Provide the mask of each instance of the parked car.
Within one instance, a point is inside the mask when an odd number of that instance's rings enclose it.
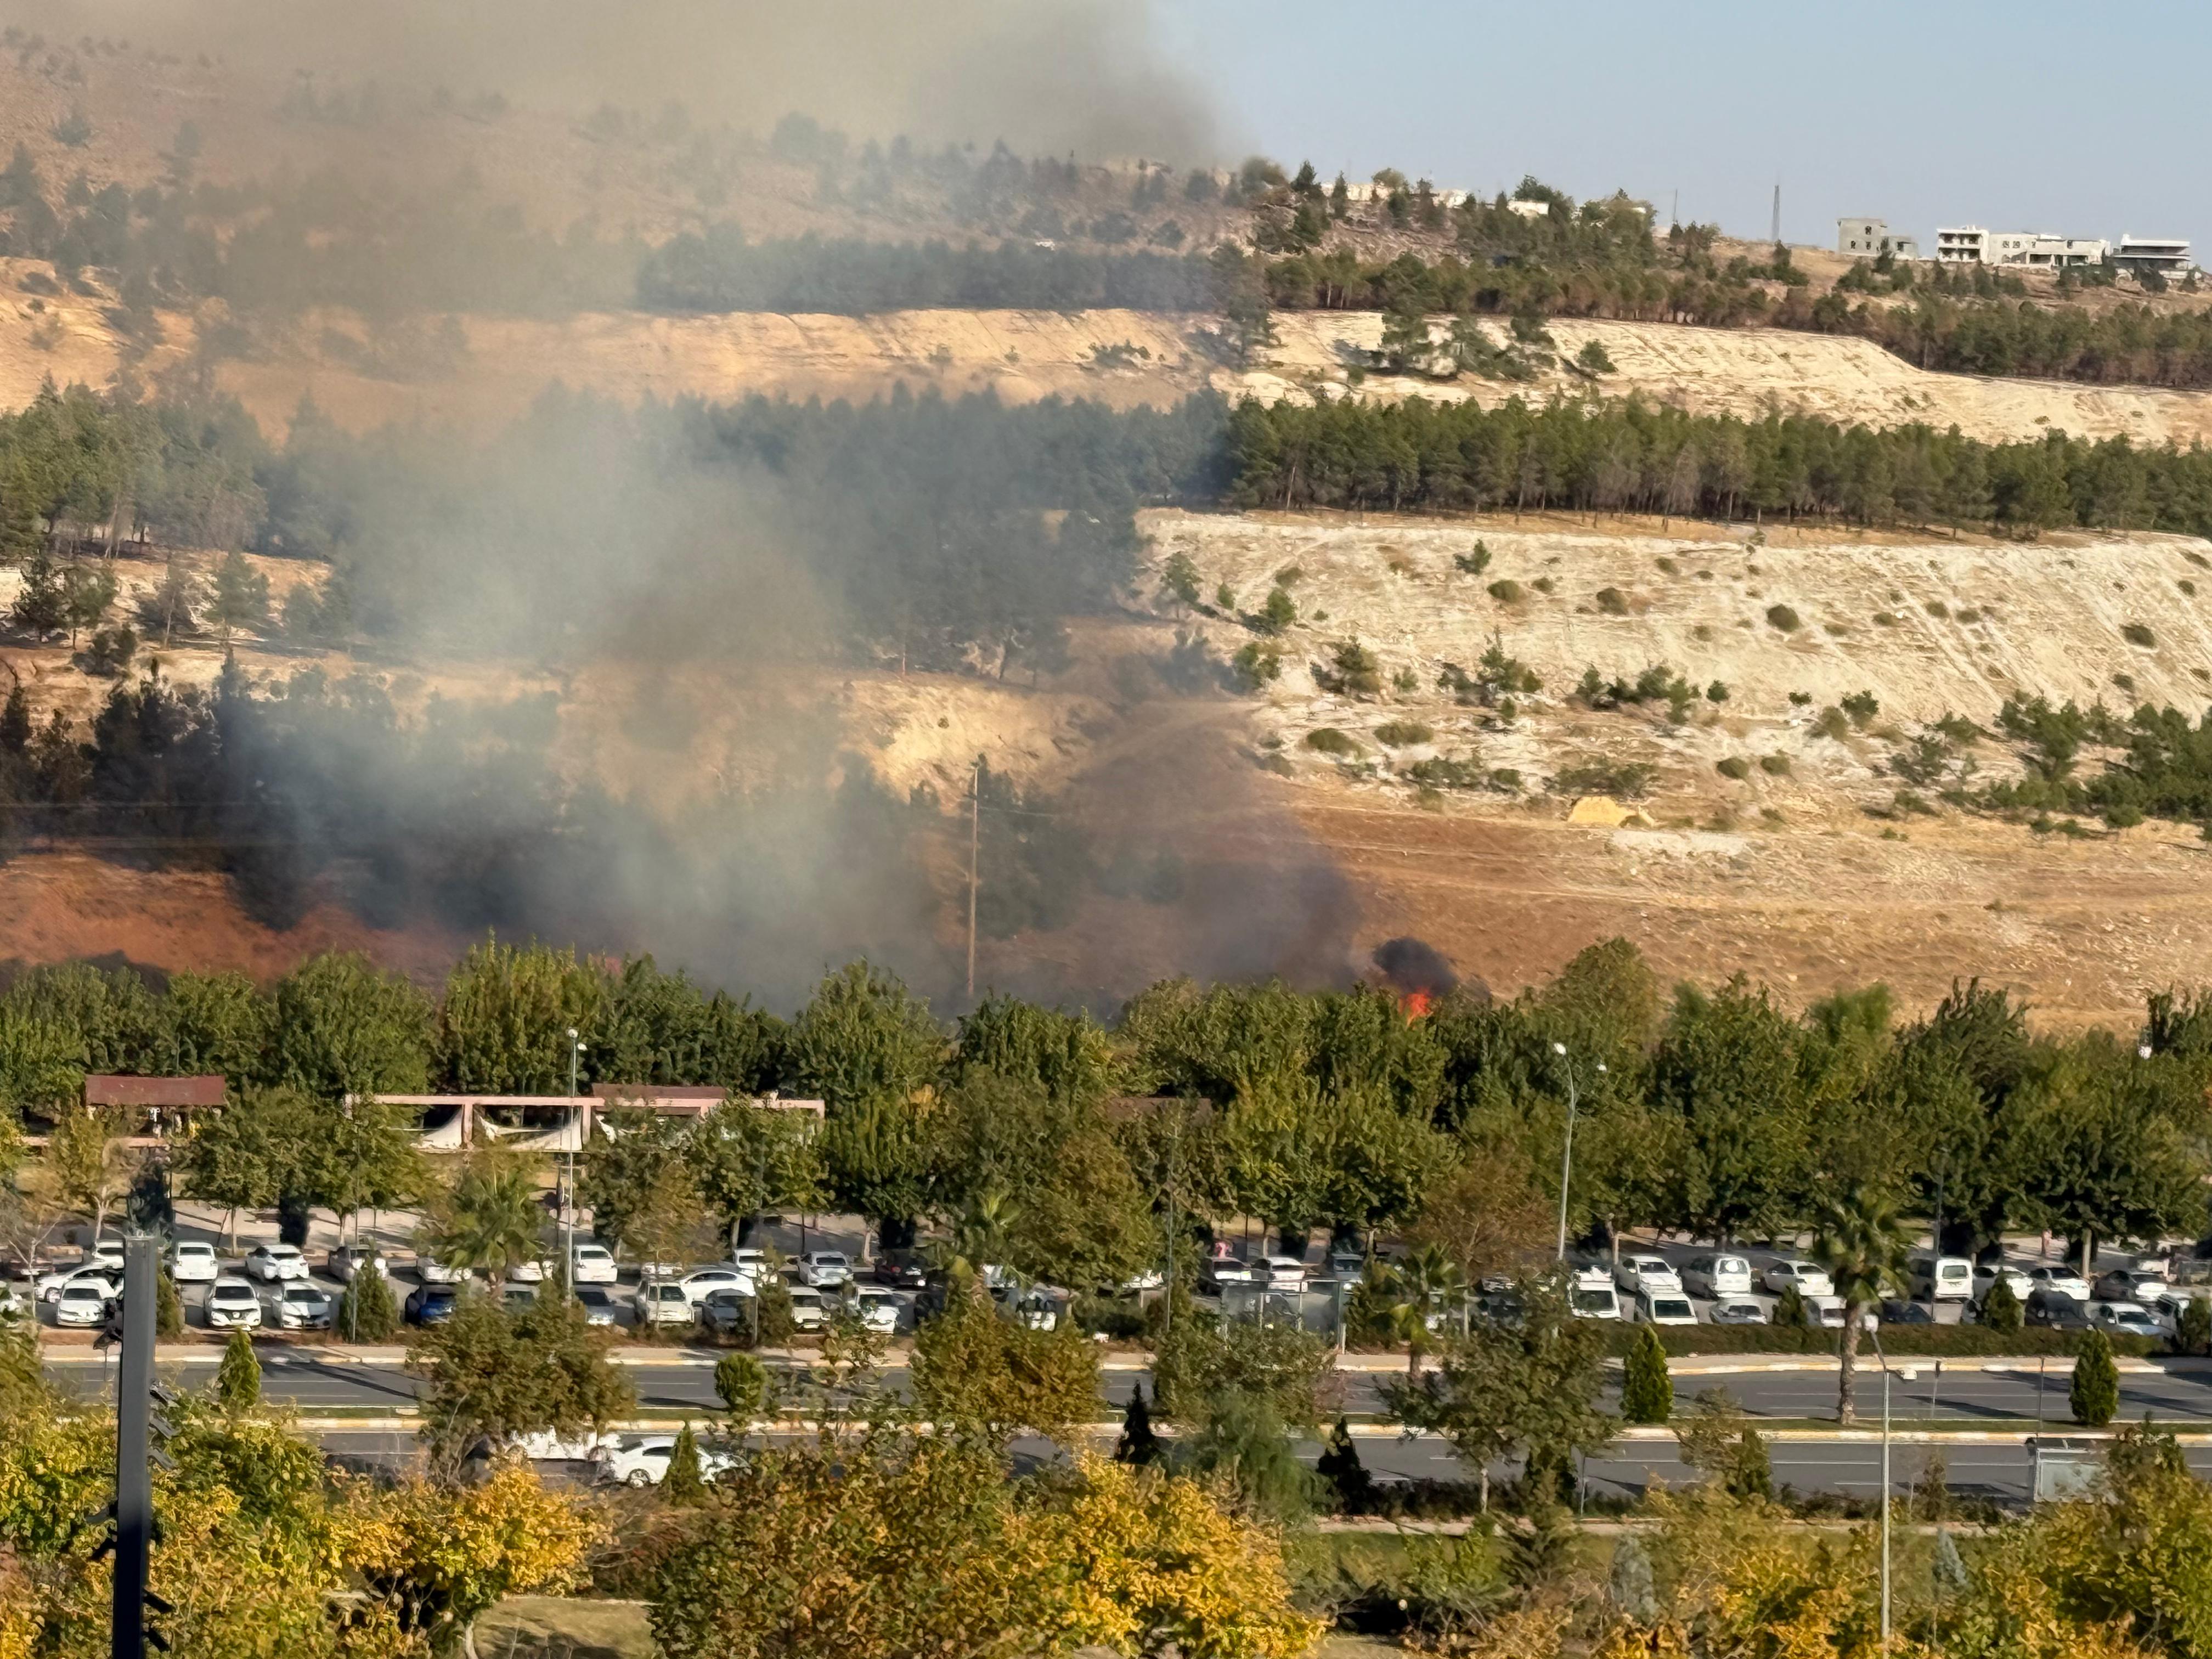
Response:
[[[1619,1321],[1621,1316],[1619,1298],[1609,1272],[1602,1266],[1577,1268],[1569,1296],[1571,1311],[1578,1317]]]
[[[1210,1256],[1203,1264],[1203,1278],[1215,1287],[1231,1285],[1244,1285],[1257,1282],[1257,1269],[1232,1253],[1224,1252]],[[987,1288],[998,1288],[986,1275]]]
[[[534,1285],[544,1282],[550,1273],[550,1264],[541,1258],[529,1258],[509,1265],[504,1271],[503,1279],[506,1283]]]
[[[169,1252],[169,1273],[175,1284],[212,1283],[219,1275],[219,1262],[213,1244],[198,1241],[177,1241],[171,1245]]]
[[[886,1335],[895,1334],[899,1324],[900,1309],[897,1298],[891,1291],[877,1286],[860,1287],[851,1294],[848,1308],[860,1320],[866,1329]]]
[[[508,1436],[507,1446],[533,1461],[588,1462],[608,1440],[599,1431],[587,1429],[577,1434],[565,1437],[551,1430]]]
[[[336,1247],[326,1254],[324,1271],[340,1284],[350,1284],[358,1272],[366,1267],[373,1269],[389,1281],[392,1275],[391,1261],[381,1251],[370,1245],[357,1243]]]
[[[2165,1274],[2145,1268],[2138,1267],[2106,1272],[2095,1282],[2094,1295],[2099,1298],[2117,1302],[2132,1302],[2148,1304],[2165,1293],[2170,1286]]]
[[[1827,1273],[1814,1263],[1799,1258],[1778,1257],[1770,1259],[1760,1277],[1766,1290],[1778,1295],[1794,1285],[1804,1297],[1833,1295],[1833,1284]]]
[[[574,1285],[611,1285],[618,1282],[618,1270],[613,1254],[603,1246],[594,1243],[579,1243],[574,1247],[571,1257],[571,1280]]]
[[[2076,1330],[2091,1328],[2085,1301],[2061,1290],[2039,1288],[2031,1294],[2025,1309],[2025,1320],[2029,1324],[2065,1330]]]
[[[684,1275],[677,1281],[677,1286],[695,1308],[710,1294],[720,1290],[750,1291],[754,1283],[752,1276],[735,1267],[718,1265],[700,1268]]]
[[[210,1329],[230,1328],[257,1329],[263,1324],[263,1308],[258,1295],[248,1279],[227,1274],[210,1285],[203,1304],[205,1323]]]
[[[439,1323],[452,1316],[458,1302],[458,1293],[453,1286],[439,1284],[420,1284],[406,1297],[403,1305],[403,1316],[408,1324],[425,1326]]]
[[[2172,1334],[2172,1325],[2168,1320],[2134,1301],[2106,1299],[2093,1303],[2088,1314],[2093,1325],[2109,1332],[2162,1340]]]
[[[327,1329],[332,1323],[333,1304],[327,1293],[308,1283],[285,1283],[269,1296],[267,1304],[272,1323],[279,1329]]]
[[[1966,1258],[1919,1253],[1908,1257],[1907,1273],[1909,1293],[1912,1299],[1929,1302],[1945,1300],[1966,1301],[1972,1299],[1973,1290],[1973,1263]]]
[[[590,1461],[598,1466],[599,1479],[636,1487],[655,1486],[665,1477],[678,1437],[673,1435],[656,1435],[633,1443],[603,1443],[591,1451]],[[731,1467],[733,1460],[727,1455],[702,1445],[698,1449],[701,1475],[710,1480]]]
[[[738,1271],[742,1277],[757,1285],[760,1279],[774,1270],[769,1253],[765,1250],[751,1247],[732,1248],[728,1264]]]
[[[1273,1291],[1302,1291],[1306,1285],[1307,1271],[1303,1259],[1282,1255],[1271,1255],[1262,1259],[1266,1285]]]
[[[818,1331],[827,1322],[827,1312],[823,1298],[819,1290],[804,1285],[788,1286],[787,1290],[794,1325],[799,1331]]]
[[[750,1333],[756,1304],[754,1296],[729,1287],[711,1291],[697,1306],[697,1319],[702,1327],[712,1334],[732,1336]]]
[[[1619,1288],[1632,1296],[1644,1291],[1681,1293],[1684,1288],[1682,1279],[1672,1265],[1658,1255],[1649,1254],[1624,1255],[1614,1269],[1613,1279]]]
[[[1680,1292],[1638,1291],[1631,1301],[1631,1319],[1636,1322],[1666,1326],[1694,1325],[1698,1322],[1692,1304],[1686,1295]]]
[[[295,1280],[305,1281],[309,1276],[308,1262],[298,1247],[281,1243],[265,1243],[256,1247],[245,1259],[245,1270],[250,1277],[265,1283],[276,1283]]]
[[[573,1293],[575,1301],[582,1308],[587,1325],[610,1328],[618,1323],[618,1312],[613,1297],[604,1286],[593,1285],[575,1287]]]
[[[1748,1257],[1729,1254],[1714,1254],[1694,1258],[1680,1270],[1681,1285],[1689,1292],[1714,1299],[1748,1297],[1755,1287],[1753,1272]]]
[[[93,1327],[106,1324],[114,1303],[114,1297],[102,1289],[106,1281],[88,1276],[76,1279],[62,1286],[53,1300],[55,1322],[58,1326]]]
[[[1881,1304],[1880,1316],[1882,1323],[1895,1325],[1931,1325],[1936,1322],[1931,1304],[1918,1301],[1891,1299]]]
[[[2069,1297],[2077,1303],[2086,1303],[2092,1297],[2091,1286],[2082,1276],[2069,1267],[2063,1266],[2039,1266],[2029,1270],[2028,1275],[2033,1290],[2055,1291]]]
[[[1367,1258],[1359,1251],[1342,1250],[1331,1250],[1326,1258],[1325,1271],[1328,1277],[1340,1282],[1351,1283],[1358,1281],[1364,1275]]]
[[[872,1267],[871,1276],[877,1285],[894,1289],[921,1290],[927,1282],[927,1265],[920,1252],[907,1249],[896,1249],[879,1253]]]
[[[57,1303],[66,1287],[79,1283],[97,1285],[103,1298],[111,1299],[121,1293],[122,1271],[99,1262],[87,1262],[43,1275],[35,1281],[38,1299],[45,1303]]]
[[[1845,1304],[1842,1297],[1829,1294],[1808,1294],[1804,1297],[1808,1322],[1822,1329],[1840,1330],[1844,1327]],[[1860,1311],[1861,1330],[1874,1330],[1880,1325],[1880,1317],[1874,1307],[1864,1307]]]
[[[1709,1314],[1710,1322],[1716,1325],[1762,1325],[1768,1322],[1766,1311],[1760,1304],[1748,1297],[1723,1298],[1715,1302]]]
[[[670,1282],[648,1282],[640,1286],[634,1297],[636,1322],[641,1328],[691,1325],[697,1317],[693,1304],[680,1285]]]
[[[851,1264],[845,1254],[835,1251],[811,1251],[801,1255],[798,1261],[801,1282],[818,1289],[830,1290],[840,1287],[851,1278]]]
[[[2037,1287],[2027,1270],[2010,1263],[1999,1262],[1978,1266],[1973,1275],[1974,1298],[1977,1302],[1985,1299],[1988,1293],[2001,1278],[2014,1297],[2023,1304]]]
[[[416,1261],[416,1274],[418,1285],[448,1288],[459,1285],[467,1276],[465,1271],[438,1261],[429,1255],[418,1253]]]

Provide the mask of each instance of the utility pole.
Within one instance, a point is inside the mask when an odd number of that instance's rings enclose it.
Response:
[[[150,1548],[155,1530],[149,1466],[152,1432],[157,1425],[165,1436],[170,1431],[153,1417],[153,1370],[158,1290],[157,1239],[151,1235],[132,1234],[125,1237],[121,1352],[117,1394],[116,1486],[112,1541],[112,1653],[114,1659],[144,1659],[149,1637],[146,1613],[171,1611],[168,1604],[149,1589]],[[152,1640],[166,1653],[169,1644],[153,1632]]]
[[[572,1301],[576,1295],[574,1280],[575,1211],[577,1203],[575,1163],[576,1152],[573,1148],[567,1152],[567,1189],[562,1208],[563,1253],[562,1279]],[[586,1047],[576,1028],[567,1028],[570,1059],[568,1093],[573,1101],[578,1095],[580,1058]],[[572,1123],[580,1124],[580,1121],[572,1107]]]
[[[1780,222],[1780,199],[1781,187],[1778,177],[1773,190],[1771,222],[1771,243],[1778,246],[1782,240]]]
[[[982,757],[978,756],[971,776],[970,859],[966,976],[966,995],[971,1006],[975,998],[979,860],[980,781],[983,763]]]

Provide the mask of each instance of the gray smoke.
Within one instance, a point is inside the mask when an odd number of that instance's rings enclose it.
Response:
[[[770,0],[51,0],[15,20],[58,40],[117,33],[179,53],[220,52],[229,61],[283,74],[294,70],[501,93],[519,102],[587,111],[604,102],[648,111],[680,101],[696,118],[762,131],[793,110],[864,137],[908,135],[931,143],[1006,140],[1018,153],[1204,161],[1213,159],[1219,128],[1194,79],[1164,58],[1153,36],[1147,0],[810,0],[802,4]]]

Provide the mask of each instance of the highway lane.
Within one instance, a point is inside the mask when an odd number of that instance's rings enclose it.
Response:
[[[1902,1425],[1934,1417],[1953,1425],[1978,1419],[1997,1423],[2033,1422],[2039,1417],[2057,1425],[2068,1419],[2068,1374],[2061,1368],[2039,1378],[2033,1361],[2001,1371],[1943,1370],[1923,1360],[1915,1380],[1891,1383],[1892,1415]],[[419,1385],[395,1359],[336,1362],[269,1345],[262,1348],[264,1398],[306,1411],[390,1409],[410,1404]],[[1674,1379],[1676,1399],[1685,1402],[1706,1388],[1721,1388],[1755,1418],[1830,1420],[1835,1409],[1836,1378],[1832,1370],[1747,1370],[1707,1376],[1678,1369]],[[2160,1421],[2212,1422],[2212,1369],[2170,1372],[2128,1370],[2121,1373],[2121,1418],[2134,1420],[2148,1411]],[[671,1357],[628,1367],[644,1410],[678,1411],[715,1408],[711,1362]],[[1379,1415],[1386,1372],[1339,1372],[1334,1407],[1357,1417]],[[58,1362],[50,1352],[49,1371],[64,1386],[88,1394],[105,1387],[107,1365],[77,1358]],[[1881,1374],[1869,1363],[1862,1368],[1857,1397],[1862,1418],[1877,1419],[1881,1407]],[[1102,1378],[1105,1403],[1121,1408],[1144,1372],[1109,1369]],[[189,1387],[210,1382],[216,1351],[210,1347],[191,1363],[171,1366]],[[885,1373],[893,1386],[903,1385],[904,1370],[895,1366]]]

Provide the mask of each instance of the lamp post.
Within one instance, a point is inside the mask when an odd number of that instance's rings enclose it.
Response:
[[[1554,1054],[1565,1060],[1569,1094],[1564,1148],[1558,1231],[1557,1257],[1563,1263],[1565,1258],[1573,1133],[1577,1107],[1577,1094],[1573,1063],[1565,1044],[1555,1041],[1552,1045]],[[1602,1074],[1607,1069],[1603,1062],[1596,1062],[1596,1073]]]
[[[572,1300],[576,1295],[573,1276],[574,1263],[574,1214],[576,1201],[575,1148],[567,1148],[567,1182],[562,1216],[563,1240],[562,1281]],[[580,1056],[587,1046],[580,1040],[578,1030],[572,1027],[566,1030],[569,1050],[569,1096],[573,1101],[578,1095]],[[579,1125],[580,1121],[572,1107],[572,1125]]]
[[[1891,1462],[1891,1380],[1893,1375],[1909,1382],[1917,1379],[1917,1367],[1908,1366],[1893,1370],[1877,1344],[1877,1355],[1884,1372],[1881,1460],[1881,1638],[1883,1653],[1889,1651],[1892,1623],[1891,1524],[1892,1467]]]

